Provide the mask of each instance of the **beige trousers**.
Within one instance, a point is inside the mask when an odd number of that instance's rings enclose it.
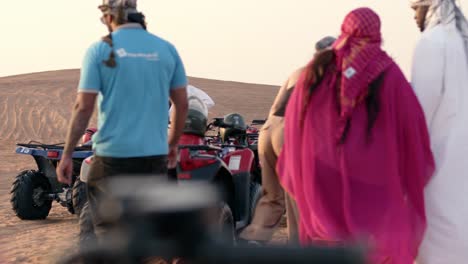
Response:
[[[275,232],[286,209],[288,210],[287,216],[288,218],[288,234],[290,238],[297,239],[297,210],[294,201],[286,195],[286,198],[282,187],[279,182],[278,176],[276,170],[276,165],[283,143],[284,118],[275,116],[270,116],[265,124],[262,128],[259,137],[258,149],[259,157],[262,168],[262,185],[263,193],[257,205],[251,224],[241,232],[240,237],[246,240],[253,240],[266,242],[270,240]]]
[[[288,239],[288,243],[294,245],[299,245],[299,211],[296,204],[295,200],[289,195],[285,192],[286,204],[287,226]]]

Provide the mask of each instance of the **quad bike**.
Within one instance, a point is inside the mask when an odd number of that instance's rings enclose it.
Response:
[[[71,186],[66,184],[62,184],[57,181],[56,168],[62,156],[64,147],[63,144],[54,144],[50,145],[37,142],[30,142],[26,144],[18,143],[16,147],[16,153],[19,154],[32,156],[36,162],[37,166],[37,170],[24,170],[17,175],[12,185],[11,192],[11,199],[12,209],[19,218],[25,220],[32,220],[45,219],[48,215],[54,200],[67,208],[70,213],[75,213],[75,208],[73,203]],[[85,144],[74,149],[72,157],[73,163],[72,184],[74,183],[79,174],[82,161],[86,158],[92,155],[91,146]]]
[[[223,154],[233,150],[247,148],[253,151],[254,155],[254,163],[252,171],[253,180],[261,185],[261,167],[258,152],[258,140],[260,131],[258,127],[264,124],[267,121],[263,119],[253,120],[250,125],[246,125],[242,116],[237,113],[232,113],[220,118],[214,118],[212,122],[208,125],[207,130],[209,135],[205,135],[206,141],[208,145],[215,145],[223,148]]]
[[[257,131],[249,138],[242,116],[238,114],[230,114],[221,119],[217,118],[207,126],[207,112],[201,107],[189,107],[188,119],[191,122],[186,122],[184,133],[179,141],[179,158],[176,172],[178,183],[201,181],[213,183],[222,192],[222,200],[220,218],[222,233],[231,240],[235,241],[236,234],[250,223],[257,203],[261,196],[260,178],[257,174],[258,167],[255,156]],[[218,128],[218,136],[206,136],[207,129]]]
[[[180,160],[177,167],[177,178],[179,183],[198,181],[203,181],[210,182],[220,189],[222,196],[222,200],[220,216],[220,223],[222,226],[223,234],[235,241],[236,234],[250,223],[257,203],[261,195],[261,185],[257,182],[253,181],[252,172],[252,167],[254,159],[254,154],[249,148],[237,149],[226,154],[221,157],[223,149],[215,146],[203,145],[180,145]]]
[[[215,119],[214,123],[207,124],[208,112],[205,105],[197,97],[189,97],[189,110],[185,125],[184,132],[179,141],[180,148],[177,169],[169,171],[169,177],[181,184],[196,181],[210,182],[220,189],[223,194],[223,202],[220,206],[219,222],[224,234],[230,238],[230,240],[235,241],[236,233],[249,224],[252,218],[255,207],[261,195],[260,177],[256,175],[259,166],[253,148],[255,148],[258,131],[252,128],[248,138],[250,141],[228,143],[227,137],[233,140],[238,136],[246,137],[246,129],[239,131],[235,123],[229,124],[230,115],[226,116],[223,120]],[[91,156],[84,160],[81,167],[80,182],[86,182],[88,173],[93,157]],[[211,128],[216,127],[220,130],[220,137],[212,137],[206,136],[206,131]],[[88,217],[82,213],[80,217],[85,222]],[[82,229],[92,230],[92,227],[82,226]]]

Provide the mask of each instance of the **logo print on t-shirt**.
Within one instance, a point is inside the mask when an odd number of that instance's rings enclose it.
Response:
[[[119,56],[121,58],[142,58],[151,61],[159,61],[159,54],[155,52],[153,53],[131,53],[127,52],[124,48],[119,48],[121,49],[116,50],[117,56]]]
[[[126,51],[124,51],[126,50],[122,48],[120,49],[119,49],[116,51],[118,56],[122,58],[122,57],[126,57],[127,55]]]

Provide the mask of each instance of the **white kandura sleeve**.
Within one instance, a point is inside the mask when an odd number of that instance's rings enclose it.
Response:
[[[418,98],[423,109],[428,127],[430,129],[439,106],[442,99],[444,83],[444,75],[445,63],[443,43],[426,38],[421,40],[417,45],[413,59],[412,74],[412,79],[411,84]]]

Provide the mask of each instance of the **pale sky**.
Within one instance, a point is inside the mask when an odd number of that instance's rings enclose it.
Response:
[[[383,28],[384,48],[400,65],[409,78],[413,49],[420,35],[413,19],[414,15],[407,0],[234,0],[139,0],[139,10],[146,14],[150,32],[160,36],[173,43],[177,48],[184,62],[188,76],[225,80],[279,85],[285,81],[290,72],[308,62],[313,53],[315,41],[326,35],[338,35],[342,21],[345,15],[354,8],[364,6],[372,7],[381,17]],[[88,46],[105,34],[107,29],[99,22],[100,12],[97,7],[102,1],[38,0],[4,0],[2,4],[2,14],[0,18],[0,76],[52,70],[80,68],[83,55]],[[468,0],[461,0],[462,7],[466,10]]]

